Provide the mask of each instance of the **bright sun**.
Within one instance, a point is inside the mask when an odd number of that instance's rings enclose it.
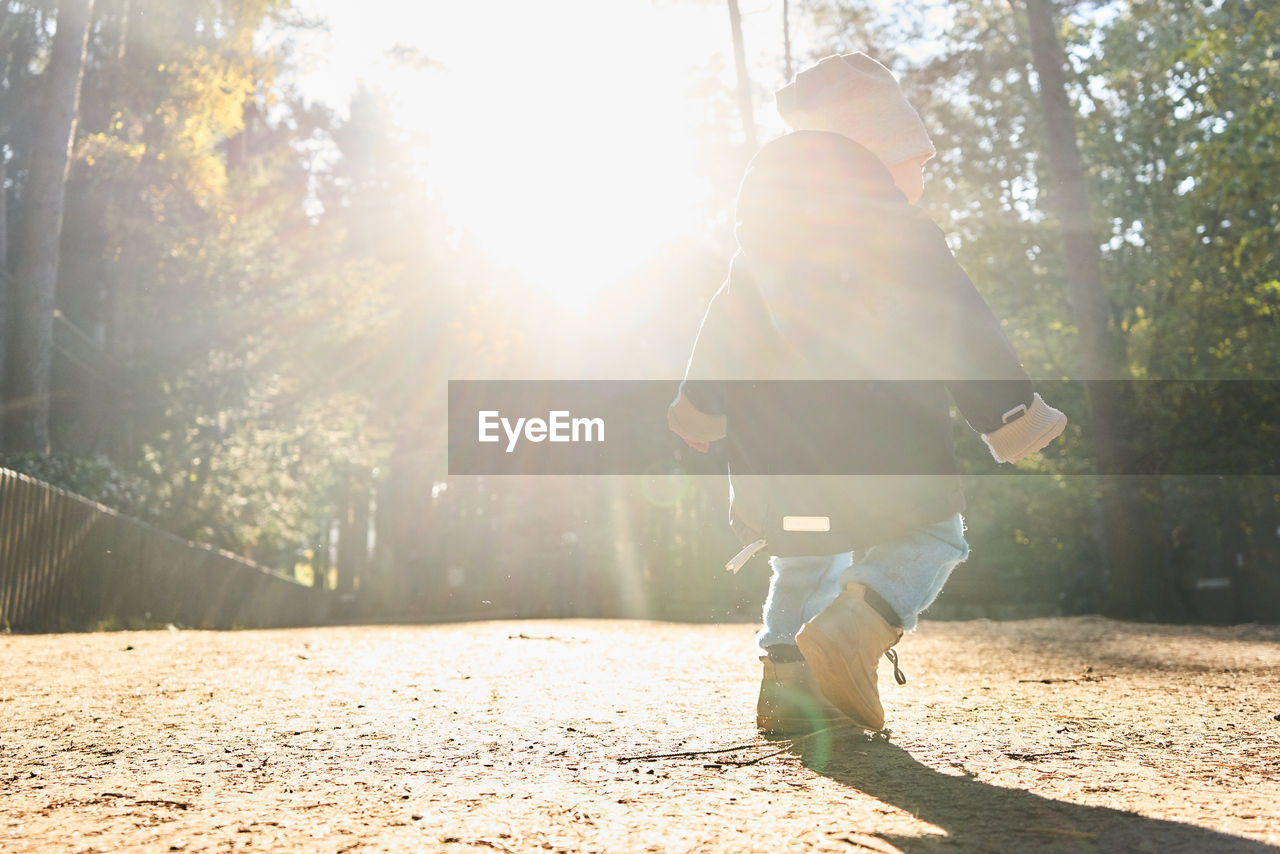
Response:
[[[387,4],[387,15],[378,14],[379,0],[358,4],[312,0],[314,10],[330,19],[331,36],[324,50],[329,82],[312,85],[337,87],[361,79],[390,93],[405,127],[427,133],[426,169],[452,222],[499,264],[549,292],[567,306],[584,307],[592,295],[654,257],[663,242],[692,229],[705,187],[695,170],[697,106],[689,97],[690,70],[729,48],[722,4],[659,4],[649,0],[459,3]],[[396,42],[412,46],[441,66],[438,71],[397,69],[379,55]]]

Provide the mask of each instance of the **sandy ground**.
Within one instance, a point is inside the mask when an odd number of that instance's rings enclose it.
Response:
[[[793,742],[764,740],[754,730],[753,710],[759,675],[749,626],[572,621],[226,632],[175,631],[0,637],[0,851],[791,851],[1278,851],[1280,841],[1280,629],[1145,626],[1077,618],[1010,622],[927,623],[899,646],[909,683],[896,687],[882,666],[882,689],[893,735],[885,742],[843,727]]]

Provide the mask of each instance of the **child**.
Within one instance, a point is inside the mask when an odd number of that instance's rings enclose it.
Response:
[[[759,642],[766,654],[756,722],[763,732],[786,733],[819,727],[838,712],[873,732],[885,726],[875,672],[880,654],[889,656],[902,682],[892,648],[939,592],[952,569],[967,557],[950,427],[948,392],[999,461],[1012,462],[1040,449],[1062,432],[1066,418],[1036,395],[998,322],[951,255],[940,230],[911,205],[922,193],[921,165],[934,153],[928,135],[887,69],[860,53],[823,60],[778,93],[779,111],[796,131],[769,143],[754,158],[741,185],[736,214],[739,247],[727,281],[709,305],[680,394],[669,410],[669,423],[691,446],[704,451],[710,442],[763,423],[778,443],[793,449],[823,432],[810,424],[825,417],[847,426],[843,441],[893,470],[926,459],[932,476],[814,478],[752,477],[750,456],[731,444],[731,524],[748,548],[770,547],[772,573]],[[735,398],[731,388],[698,380],[835,378],[903,381],[872,402],[849,395],[782,413]],[[795,534],[795,520],[825,520],[830,534]],[[835,507],[832,514],[782,516],[789,507]],[[797,551],[802,542],[829,546],[820,553]]]

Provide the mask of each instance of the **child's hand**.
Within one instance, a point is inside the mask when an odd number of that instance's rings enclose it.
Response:
[[[1067,423],[1067,416],[1044,402],[1040,395],[1035,393],[1031,404],[1021,416],[990,433],[981,435],[996,461],[1013,463],[1041,450],[1062,433]]]

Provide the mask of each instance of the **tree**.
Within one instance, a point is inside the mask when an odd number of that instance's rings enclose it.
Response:
[[[29,172],[23,188],[23,209],[17,245],[13,291],[13,348],[9,368],[8,397],[15,402],[6,422],[8,448],[17,452],[47,453],[49,448],[49,387],[52,359],[53,315],[66,184],[70,151],[74,139],[93,0],[64,0],[59,9],[57,30],[46,75],[43,102],[30,155]]]
[[[1149,479],[1131,480],[1119,476],[1127,470],[1127,456],[1121,442],[1125,413],[1134,403],[1119,380],[1128,378],[1119,331],[1109,327],[1101,267],[1100,241],[1093,229],[1086,174],[1077,143],[1075,112],[1067,92],[1066,77],[1067,57],[1056,33],[1052,0],[1026,0],[1028,43],[1039,86],[1038,102],[1045,127],[1046,154],[1052,179],[1050,200],[1057,212],[1064,250],[1065,269],[1078,336],[1079,359],[1087,394],[1094,451],[1102,480],[1103,536],[1109,573],[1108,612],[1123,617],[1166,613],[1165,598],[1169,595],[1159,526],[1153,532],[1151,500],[1158,495],[1158,482]]]
[[[6,146],[0,144],[0,399],[4,398],[5,381],[6,373],[5,368],[8,340],[11,282],[8,261],[8,211],[7,166],[8,151]],[[6,407],[0,405],[0,448],[3,447],[4,428]]]
[[[737,80],[737,96],[744,137],[744,146],[747,152],[753,155],[757,148],[757,143],[751,83],[746,61],[741,21],[741,16],[737,0],[727,0],[729,14]]]

